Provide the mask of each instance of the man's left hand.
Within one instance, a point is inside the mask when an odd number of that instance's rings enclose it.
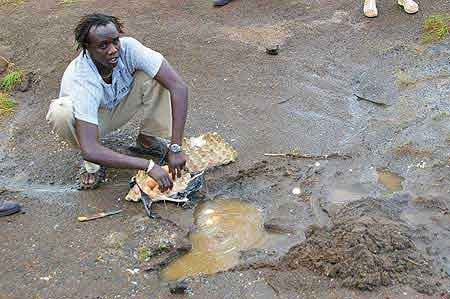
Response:
[[[184,168],[186,164],[186,156],[183,152],[175,153],[174,153],[170,151],[168,153],[168,160],[169,172],[172,176],[172,179],[175,180],[175,177],[181,177],[181,173]]]

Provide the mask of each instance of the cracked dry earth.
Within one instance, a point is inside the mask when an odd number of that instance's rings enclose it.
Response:
[[[26,213],[0,219],[0,298],[380,298],[447,298],[450,287],[449,205],[450,85],[449,40],[428,44],[421,43],[422,25],[425,17],[450,11],[449,1],[420,1],[420,13],[407,16],[394,2],[382,1],[378,19],[367,19],[362,16],[362,3],[341,0],[257,1],[235,1],[217,10],[209,1],[42,1],[0,2],[0,54],[25,71],[34,73],[30,89],[12,94],[18,104],[14,115],[2,116],[0,136],[0,197],[19,201]],[[49,103],[58,93],[59,81],[66,66],[75,56],[71,31],[80,16],[95,10],[122,16],[128,33],[164,55],[190,85],[190,107],[186,135],[193,136],[215,130],[239,152],[238,162],[207,172],[204,189],[196,195],[191,209],[160,203],[153,209],[162,218],[154,220],[146,218],[142,205],[124,201],[132,171],[109,170],[106,184],[96,191],[79,192],[73,188],[80,156],[51,133],[44,120]],[[258,219],[253,227],[239,217],[230,222],[246,233],[260,232],[264,241],[237,247],[231,263],[218,267],[215,274],[195,276],[184,280],[188,287],[184,295],[170,293],[172,283],[160,276],[170,263],[191,250],[202,223],[199,219],[214,209],[236,211],[224,205],[236,199]],[[131,123],[101,140],[106,146],[125,152],[137,134],[138,114]],[[91,222],[79,223],[76,216],[122,208],[123,213]],[[228,240],[233,233],[221,231],[208,240]],[[279,44],[279,56],[266,55],[264,48]]]

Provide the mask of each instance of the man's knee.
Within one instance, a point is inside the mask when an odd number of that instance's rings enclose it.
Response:
[[[53,100],[51,103],[46,118],[48,122],[52,125],[54,129],[61,129],[61,127],[65,127],[69,125],[73,125],[74,120],[73,111],[73,105],[71,99],[68,97],[64,97]]]

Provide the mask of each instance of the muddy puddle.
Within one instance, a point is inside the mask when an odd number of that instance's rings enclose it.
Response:
[[[260,248],[268,239],[269,234],[264,229],[263,217],[260,211],[255,207],[237,199],[221,199],[217,200],[205,202],[196,207],[194,214],[196,229],[190,236],[190,240],[192,244],[192,250],[187,254],[175,260],[166,268],[161,273],[163,280],[172,281],[201,274],[211,274],[228,269],[238,264],[239,260],[240,251],[255,248]]]
[[[354,186],[346,188],[344,187],[339,187],[331,191],[328,197],[328,199],[331,203],[338,204],[344,204],[348,202],[359,200],[363,197],[364,197],[366,193],[360,188]]]
[[[404,178],[395,173],[389,171],[384,169],[377,169],[378,183],[380,183],[381,184],[391,192],[399,191],[403,190],[403,184]]]

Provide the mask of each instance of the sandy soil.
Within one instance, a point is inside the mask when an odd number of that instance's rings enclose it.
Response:
[[[25,213],[0,219],[0,298],[325,298],[446,298],[450,289],[449,203],[450,87],[449,41],[424,45],[420,42],[421,27],[425,17],[450,11],[450,4],[443,0],[421,0],[419,14],[407,15],[392,1],[379,1],[379,18],[367,19],[362,16],[362,2],[341,0],[257,1],[236,1],[222,8],[212,8],[210,1],[44,1],[0,2],[0,53],[21,69],[34,74],[31,89],[13,94],[19,104],[14,115],[2,118],[0,136],[0,186],[5,190],[0,196],[16,200],[23,205]],[[132,171],[109,170],[107,184],[95,191],[79,192],[74,187],[80,156],[52,134],[45,121],[48,104],[58,93],[59,81],[66,66],[75,56],[72,29],[81,15],[96,11],[111,13],[124,19],[127,33],[164,54],[190,86],[190,107],[186,134],[190,136],[216,130],[239,151],[239,160],[232,165],[208,173],[203,199],[240,198],[254,205],[263,212],[266,228],[281,235],[263,250],[243,251],[240,266],[212,276],[201,276],[187,280],[190,289],[186,295],[172,295],[166,282],[161,281],[157,269],[170,258],[189,249],[186,236],[192,228],[194,211],[170,205],[157,205],[155,210],[162,218],[158,220],[147,219],[141,205],[123,201]],[[122,152],[131,144],[137,132],[138,114],[132,123],[102,140],[107,145]],[[122,214],[93,222],[77,223],[77,215],[122,208]],[[157,250],[163,241],[169,249],[146,262],[138,256],[141,247]],[[381,175],[385,171],[399,175],[400,188],[392,188]],[[268,157],[263,154],[293,151],[318,157]],[[279,56],[266,55],[264,48],[278,44],[281,49]],[[294,186],[301,189],[301,195],[292,195]]]

